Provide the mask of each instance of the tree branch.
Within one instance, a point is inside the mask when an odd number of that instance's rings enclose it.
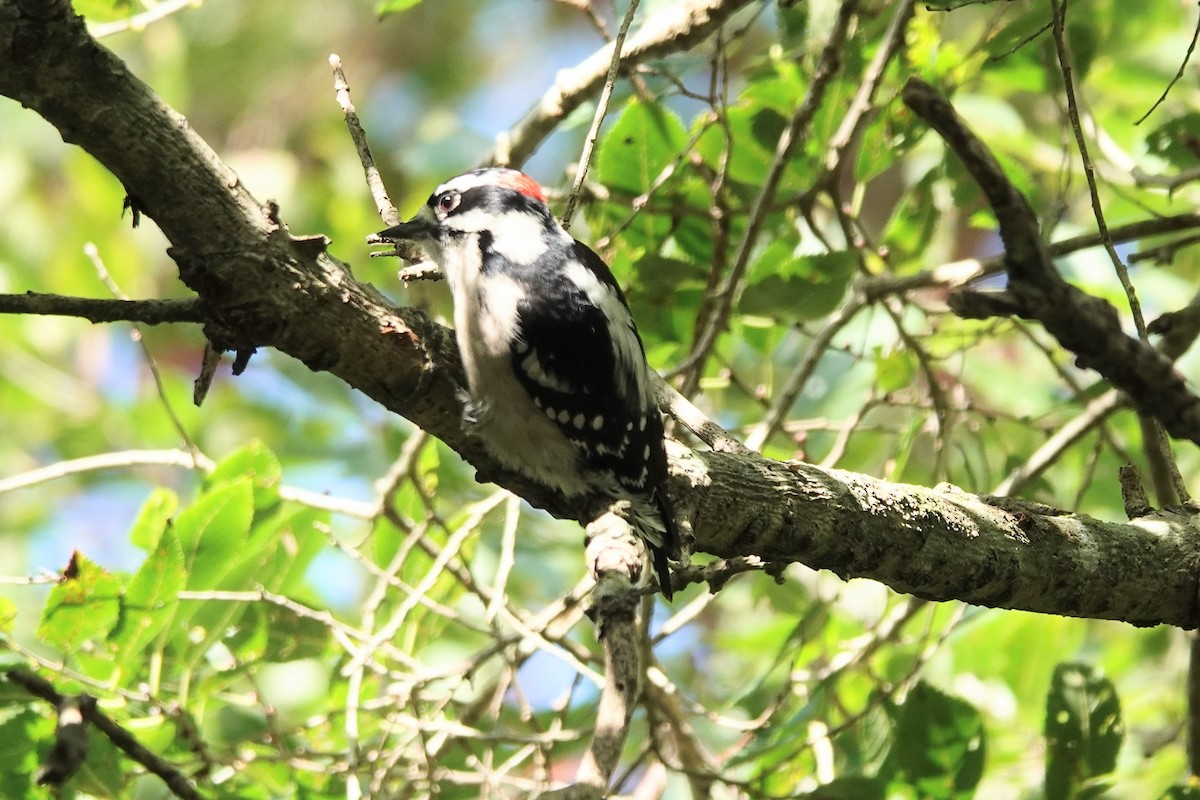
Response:
[[[959,289],[978,279],[1004,271],[1004,254],[982,258],[972,258],[948,263],[910,275],[900,276],[885,275],[864,277],[856,281],[856,286],[871,302],[889,294],[935,287]],[[1118,244],[1200,228],[1200,214],[1195,211],[1135,221],[1108,229],[1111,240]],[[1102,238],[1097,233],[1087,233],[1048,243],[1047,249],[1051,256],[1058,257],[1078,252],[1102,245]],[[1156,332],[1151,324],[1150,333]]]
[[[497,137],[497,144],[490,163],[520,167],[561,121],[603,86],[613,59],[614,43],[609,42],[575,67],[559,71],[553,85],[538,102],[513,128]],[[670,4],[646,20],[623,48],[620,61],[627,70],[647,60],[688,49],[714,32],[737,11],[751,4],[751,0],[687,0],[681,3]]]
[[[815,569],[828,569],[843,578],[869,577],[904,593],[935,601],[956,599],[978,605],[1101,619],[1119,619],[1139,625],[1171,624],[1190,629],[1200,624],[1196,576],[1200,563],[1200,518],[1188,511],[1159,511],[1128,523],[1106,522],[1040,505],[965,493],[950,485],[936,489],[891,483],[863,475],[794,462],[775,462],[755,456],[688,451],[676,444],[670,454],[683,487],[672,493],[677,511],[692,524],[700,550],[727,558],[752,555],[779,564],[799,561]]]
[[[85,723],[89,724],[108,737],[113,744],[149,771],[162,779],[172,793],[184,800],[203,800],[191,782],[176,768],[140,744],[135,737],[97,708],[94,699],[84,695],[85,700],[77,703],[75,707]],[[18,668],[11,668],[3,674],[7,679],[23,688],[32,695],[47,701],[60,710],[69,705],[68,699],[58,692],[51,683],[28,671]]]
[[[76,297],[41,293],[28,292],[24,294],[0,294],[0,314],[25,314],[81,317],[95,323],[104,323],[122,321],[136,322],[153,325],[167,323],[201,323],[207,320],[207,310],[205,304],[197,298],[133,300]]]
[[[1174,368],[1171,361],[1146,344],[1124,334],[1116,310],[1106,301],[1087,294],[1066,282],[1056,270],[1032,208],[1000,168],[994,157],[935,88],[916,77],[910,77],[902,93],[906,104],[933,127],[957,155],[978,184],[996,216],[1005,250],[1004,261],[1010,284],[1000,303],[972,304],[969,299],[980,295],[965,294],[966,300],[951,298],[951,310],[970,312],[973,307],[988,315],[1008,311],[1040,322],[1062,346],[1075,354],[1079,366],[1097,371],[1125,393],[1140,411],[1159,420],[1173,436],[1200,444],[1200,400],[1188,390],[1185,379]]]

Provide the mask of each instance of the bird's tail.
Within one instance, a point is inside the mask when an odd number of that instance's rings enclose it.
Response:
[[[673,594],[669,560],[682,560],[682,542],[671,502],[660,489],[656,489],[651,496],[633,504],[632,513],[634,526],[649,549],[660,588],[665,598],[669,601],[673,599]]]
[[[651,547],[653,562],[661,590],[666,600],[671,601],[673,597],[672,581],[669,566],[669,559],[682,560],[682,542],[675,516],[673,506],[663,490],[660,488],[654,492],[655,499],[663,524],[662,543],[660,547]]]

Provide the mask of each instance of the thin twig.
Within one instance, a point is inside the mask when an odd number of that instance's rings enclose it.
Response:
[[[368,144],[366,134],[350,97],[350,88],[340,58],[337,54],[330,54],[328,59],[334,78],[335,97],[342,110],[349,133],[358,153],[368,186],[380,217],[387,226],[395,226],[401,221],[399,214],[388,194]]]
[[[1090,156],[1081,120],[1073,78],[1073,72],[1066,43],[1065,22],[1068,0],[1050,0],[1053,11],[1053,37],[1063,80],[1069,118],[1083,166],[1100,241],[1110,258],[1127,297],[1136,330],[1140,339],[1146,341],[1148,337],[1140,304],[1126,268],[1117,252],[1109,234],[1097,183],[1095,166]]]
[[[129,30],[140,31],[150,24],[164,19],[190,6],[199,5],[198,0],[160,0],[149,6],[147,10],[126,19],[108,22],[89,24],[88,31],[94,38],[99,39]]]
[[[1024,487],[1044,473],[1065,451],[1127,403],[1123,394],[1115,389],[1111,389],[1087,404],[1083,411],[1064,424],[1031,455],[1011,471],[993,490],[992,494],[998,496],[1010,496],[1020,494]]]
[[[133,337],[139,346],[156,387],[156,391],[169,419],[197,466],[200,455],[198,448],[173,406],[167,394],[166,387],[157,363],[146,341],[142,330],[137,322],[133,322]],[[97,247],[93,242],[87,242],[84,246],[84,252],[91,262],[99,278],[116,298],[122,300],[130,299],[122,290],[106,267]]]
[[[829,175],[837,175],[845,161],[844,154],[852,143],[856,141],[863,126],[872,119],[879,110],[875,104],[876,93],[888,66],[900,48],[908,23],[912,18],[915,8],[915,0],[902,0],[889,23],[882,42],[878,47],[845,116],[829,142],[824,168]]]
[[[740,295],[746,273],[780,181],[795,150],[825,97],[826,90],[840,67],[842,48],[857,7],[857,0],[843,0],[833,27],[827,40],[803,101],[778,139],[772,162],[747,218],[746,227],[727,275],[716,291],[717,302],[711,312],[700,336],[680,369],[685,370],[681,393],[687,397],[694,391],[705,363],[726,323],[730,312]]]
[[[6,478],[0,479],[0,495],[77,474],[106,469],[122,469],[142,465],[171,466],[211,471],[216,465],[201,454],[197,457],[190,453],[180,450],[133,450],[99,454],[70,460],[60,461],[50,465]]]
[[[1160,96],[1152,105],[1133,125],[1139,125],[1144,121],[1164,102],[1172,88],[1183,76],[1200,37],[1200,16],[1198,16],[1196,28],[1194,30],[1192,38],[1176,74],[1170,81]]]
[[[586,136],[576,172],[575,178],[561,217],[561,224],[564,229],[569,230],[577,201],[589,168],[592,155],[601,125],[606,115],[611,95],[621,67],[622,51],[628,30],[635,15],[640,0],[631,0],[613,44],[613,54],[606,78],[597,101],[597,106],[592,123]]]
[[[331,53],[328,59],[334,78],[335,97],[343,113],[348,131],[357,151],[368,187],[380,217],[386,226],[391,227],[401,223],[400,215],[391,200],[375,162],[368,143],[366,134],[350,97],[350,87],[339,56]],[[373,257],[395,254],[406,261],[421,266],[425,256],[422,251],[409,242],[389,242],[391,250],[371,253]]]
[[[193,454],[183,450],[169,449],[165,450],[133,450],[104,453],[59,462],[5,478],[0,478],[0,495],[78,474],[108,469],[125,469],[137,466],[167,466],[211,472],[217,464],[202,453]],[[375,517],[375,504],[340,498],[283,484],[278,490],[281,499],[351,517],[369,520]]]
[[[1140,302],[1125,265],[1116,250],[1108,231],[1095,173],[1095,166],[1090,157],[1080,117],[1070,58],[1067,48],[1065,23],[1068,0],[1051,0],[1054,41],[1063,81],[1069,117],[1087,182],[1094,215],[1102,242],[1125,293],[1137,334],[1141,341],[1148,342],[1149,338]],[[1154,466],[1154,474],[1161,479],[1155,482],[1160,504],[1164,505],[1172,484],[1165,477],[1175,475],[1174,486],[1179,487],[1183,484],[1162,423],[1156,419],[1150,419],[1142,426],[1147,457]]]
[[[519,168],[561,121],[603,85],[612,57],[613,43],[608,43],[574,67],[559,72],[554,83],[528,113],[512,128],[498,136],[489,162]],[[684,0],[677,3],[666,4],[654,15],[645,20],[624,51],[622,58],[626,68],[650,59],[685,50],[711,34],[736,12],[751,4],[752,0]]]
[[[980,259],[974,258],[951,262],[907,276],[899,277],[889,276],[867,277],[857,280],[857,287],[872,301],[884,295],[934,287],[961,288],[978,279],[1003,272],[1005,264],[1005,255],[1001,254]],[[1119,244],[1174,232],[1200,228],[1200,214],[1193,212],[1151,218],[1109,228],[1110,239]],[[1049,256],[1060,257],[1101,245],[1101,237],[1095,233],[1086,233],[1053,242],[1046,245]]]

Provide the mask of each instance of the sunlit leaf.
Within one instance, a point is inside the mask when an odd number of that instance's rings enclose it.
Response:
[[[132,543],[142,549],[148,551],[155,547],[179,505],[178,497],[172,490],[156,486],[144,502],[132,527],[130,537]]]
[[[11,633],[17,614],[17,606],[9,597],[0,596],[0,633]]]
[[[224,574],[244,556],[243,544],[249,535],[253,511],[253,485],[250,476],[221,484],[205,492],[192,504],[179,513],[175,523],[175,530],[181,546],[188,575],[187,588],[193,590],[214,588]]]
[[[251,477],[254,493],[254,505],[256,509],[270,507],[278,502],[278,489],[282,479],[282,468],[277,458],[261,440],[255,440],[225,457],[214,469],[207,479],[208,486],[216,486],[223,482],[247,477]]]
[[[658,104],[644,104],[635,100],[629,103],[600,143],[596,158],[596,178],[610,187],[636,196],[645,193],[664,168],[674,160],[686,139],[686,132],[683,124],[675,113]]]
[[[76,551],[58,583],[52,588],[43,610],[37,632],[38,636],[50,644],[69,650],[89,639],[103,639],[119,619],[122,588],[121,580]]]
[[[413,7],[419,4],[423,0],[379,0],[376,5],[376,13],[381,16],[397,13]]]
[[[168,529],[131,580],[124,593],[120,625],[111,634],[110,641],[117,649],[115,657],[119,663],[145,656],[146,647],[157,637],[174,616],[178,592],[184,588],[187,578],[184,567],[184,558],[178,539],[173,530]]]
[[[72,0],[71,6],[81,15],[90,21],[104,21],[128,17],[135,7],[133,0]]]

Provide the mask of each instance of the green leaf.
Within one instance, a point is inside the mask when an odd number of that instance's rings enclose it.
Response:
[[[17,613],[17,608],[15,602],[8,597],[0,596],[0,633],[12,633]]]
[[[896,206],[884,230],[883,241],[895,260],[899,262],[919,258],[932,239],[938,223],[942,216],[937,204],[935,190],[941,177],[941,169],[931,169],[913,185]]]
[[[702,287],[706,274],[694,263],[687,260],[667,257],[651,254],[640,259],[632,266],[638,279],[635,288],[637,292],[646,294],[650,300],[670,304],[674,294],[682,284],[690,282]]]
[[[214,487],[225,482],[237,480],[246,477],[251,478],[254,494],[254,508],[259,509],[271,507],[279,502],[278,490],[282,480],[282,468],[276,456],[263,442],[255,440],[224,458],[214,469],[207,479],[207,486]]]
[[[420,0],[381,0],[376,5],[376,12],[379,16],[383,16],[400,12],[416,6],[422,1]]]
[[[922,681],[910,691],[903,705],[895,710],[895,751],[901,771],[908,778],[920,797],[932,800],[971,798],[982,775],[985,747],[983,720],[978,711],[967,702],[944,693]]]
[[[121,621],[110,637],[110,643],[116,647],[115,658],[119,665],[145,656],[144,650],[172,620],[178,603],[177,596],[187,583],[183,553],[177,536],[173,530],[168,529],[136,573],[126,589],[123,600]]]
[[[128,18],[133,10],[133,0],[72,0],[72,6],[76,12],[93,22]]]
[[[1164,159],[1174,167],[1180,169],[1189,169],[1200,165],[1200,112],[1190,111],[1172,118],[1158,127],[1147,136],[1146,145],[1149,153]]]
[[[34,729],[42,719],[31,710],[25,709],[10,715],[0,716],[0,765],[0,796],[7,798],[35,797],[30,791],[34,783],[34,774],[38,767],[38,743]]]
[[[124,774],[122,769],[120,753],[107,737],[93,734],[89,738],[86,759],[76,774],[69,782],[69,787],[99,798],[118,798],[124,796]]]
[[[144,550],[149,551],[156,547],[163,532],[176,512],[179,504],[178,496],[172,491],[166,488],[156,487],[143,503],[131,530],[130,539],[134,545]]]
[[[785,319],[816,319],[829,313],[836,308],[844,296],[858,263],[855,254],[847,251],[801,256],[791,256],[791,247],[777,240],[767,249],[753,268],[751,276],[758,276],[744,292],[738,307],[741,314],[770,316]]]
[[[1052,799],[1081,797],[1086,782],[1109,773],[1114,769],[1123,737],[1123,726],[1118,696],[1112,682],[1086,664],[1061,664],[1056,667],[1047,700],[1045,732],[1047,745],[1046,778],[1046,797]]]
[[[225,561],[225,570],[214,588],[244,590],[259,586],[273,592],[280,592],[285,585],[299,583],[312,560],[327,542],[322,530],[328,523],[328,513],[310,508],[284,505],[265,519],[255,524],[248,535],[242,537],[234,553]],[[242,658],[261,655],[270,628],[260,620],[246,614],[247,609],[258,605],[241,602],[207,602],[200,604],[187,604],[189,611],[188,628],[207,632],[205,638],[191,649],[194,654],[201,653],[228,630],[234,629],[234,636],[224,642]]]
[[[887,796],[887,783],[881,779],[858,776],[845,776],[837,778],[813,791],[799,796],[807,800],[884,800]]]
[[[596,178],[612,189],[637,196],[645,193],[664,168],[673,161],[686,143],[686,130],[680,119],[673,112],[658,104],[647,105],[632,99],[604,138],[598,150],[596,160]]]
[[[917,371],[917,363],[916,356],[910,351],[906,349],[897,349],[884,355],[882,348],[876,347],[874,357],[876,377],[876,384],[882,392],[889,393],[909,385],[912,381]]]
[[[244,556],[243,544],[249,534],[253,513],[253,493],[251,477],[242,477],[215,487],[203,493],[198,500],[179,514],[175,524],[188,575],[187,588],[191,590],[214,589],[225,573]]]
[[[64,572],[62,578],[52,589],[43,611],[37,635],[45,641],[70,651],[85,640],[104,638],[117,622],[120,612],[121,581],[76,551]]]
[[[1178,785],[1171,787],[1160,796],[1159,800],[1200,800],[1200,785],[1196,784],[1197,779],[1193,778],[1191,783],[1184,785]]]

